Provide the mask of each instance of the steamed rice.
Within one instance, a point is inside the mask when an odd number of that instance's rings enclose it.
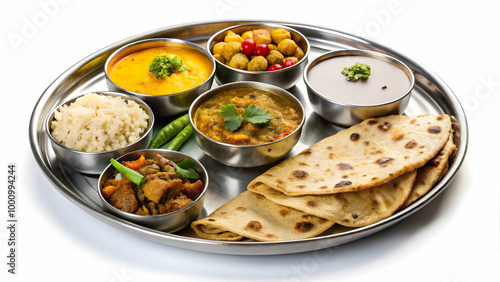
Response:
[[[55,140],[66,147],[74,150],[86,152],[100,152],[113,150],[122,148],[138,140],[147,129],[149,116],[135,101],[127,100],[117,96],[107,96],[95,93],[89,93],[79,98],[74,102],[69,105],[62,105],[54,114],[54,119],[51,124],[52,135]]]

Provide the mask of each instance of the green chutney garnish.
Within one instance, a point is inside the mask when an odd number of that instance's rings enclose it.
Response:
[[[347,80],[352,81],[357,81],[360,79],[367,79],[371,74],[371,70],[370,66],[362,63],[357,63],[349,67],[345,67],[342,72],[343,75],[347,76]]]

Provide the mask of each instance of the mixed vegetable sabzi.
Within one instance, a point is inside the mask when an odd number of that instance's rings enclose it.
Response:
[[[187,206],[197,199],[201,194],[204,188],[204,184],[196,170],[196,166],[193,160],[188,158],[178,163],[172,161],[158,154],[152,159],[148,159],[141,155],[137,160],[119,162],[111,158],[111,162],[116,171],[112,176],[105,180],[101,188],[101,192],[103,196],[112,206],[123,211],[140,215],[154,215],[172,212],[183,208]]]

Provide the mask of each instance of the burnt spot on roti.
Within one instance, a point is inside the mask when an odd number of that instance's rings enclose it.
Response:
[[[210,218],[207,220],[213,222],[216,221],[215,219],[211,218]]]
[[[370,144],[369,141],[365,141],[364,144],[364,145],[368,146]]]
[[[305,166],[308,164],[305,162],[300,162],[299,165]]]
[[[328,188],[328,186],[322,186],[320,187],[319,188],[319,189],[323,189],[323,190]]]
[[[331,150],[332,148],[332,146],[327,146],[326,149]]]
[[[391,163],[394,159],[395,158],[388,157],[384,157],[379,159],[375,162],[378,164],[382,166],[383,167],[384,167]]]
[[[445,116],[443,115],[441,115],[437,117],[436,120],[441,121],[439,120],[443,120]]]
[[[430,165],[434,167],[438,167],[440,163],[440,161],[436,159],[430,161]]]
[[[302,185],[298,185],[295,187],[302,189],[306,187],[307,186],[300,184]]]
[[[350,136],[350,140],[353,141],[358,141],[360,138],[360,134],[356,133],[352,133]]]
[[[428,128],[428,132],[432,134],[437,134],[441,132],[441,127],[439,126],[432,126]]]
[[[339,163],[338,165],[341,170],[345,170],[354,169],[352,168],[354,167],[349,164],[343,163]]]
[[[278,179],[275,181],[279,184],[283,185],[285,182],[283,180],[279,179]]]
[[[262,229],[262,225],[259,221],[253,220],[249,222],[248,223],[246,227],[246,228],[251,230],[254,231],[258,231]]]
[[[300,154],[306,154],[304,155],[311,154],[312,153],[312,149],[310,148],[307,149],[301,152],[303,153]]]
[[[308,232],[314,228],[314,224],[310,222],[297,222],[295,225],[295,230],[300,231],[298,232],[304,233]]]
[[[351,216],[355,219],[359,216],[358,215],[354,213],[353,212]]]
[[[306,178],[308,175],[309,174],[305,171],[299,170],[295,170],[292,174],[295,178],[302,179]]]
[[[337,188],[341,188],[342,187],[351,185],[353,183],[350,181],[342,181],[338,183],[333,187]]]
[[[369,120],[367,123],[370,125],[373,125],[379,122],[378,121],[378,120],[371,119],[373,120]]]
[[[280,209],[279,212],[280,216],[284,217],[289,215],[290,213],[291,212],[287,209]]]
[[[237,207],[236,210],[240,211],[244,211],[243,212],[247,210],[247,208],[243,207]]]
[[[378,126],[377,128],[382,131],[385,132],[387,132],[392,126],[389,122],[385,122],[384,124]]]
[[[343,179],[347,179],[348,177],[348,175],[343,175],[342,177]]]
[[[317,206],[316,202],[312,201],[308,201],[307,204],[309,207],[317,207]]]
[[[412,140],[408,142],[405,146],[406,149],[411,149],[415,147],[416,145],[417,147],[417,142],[414,140]]]
[[[277,235],[268,233],[269,234],[264,235],[268,238],[271,239],[278,238],[278,236]]]

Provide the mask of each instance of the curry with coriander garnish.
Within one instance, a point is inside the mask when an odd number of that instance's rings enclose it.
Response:
[[[169,46],[160,46],[137,51],[133,53],[109,66],[108,72],[111,80],[117,85],[127,90],[142,94],[155,95],[164,95],[182,92],[196,87],[208,79],[212,72],[213,66],[211,60],[201,52],[185,48]]]

